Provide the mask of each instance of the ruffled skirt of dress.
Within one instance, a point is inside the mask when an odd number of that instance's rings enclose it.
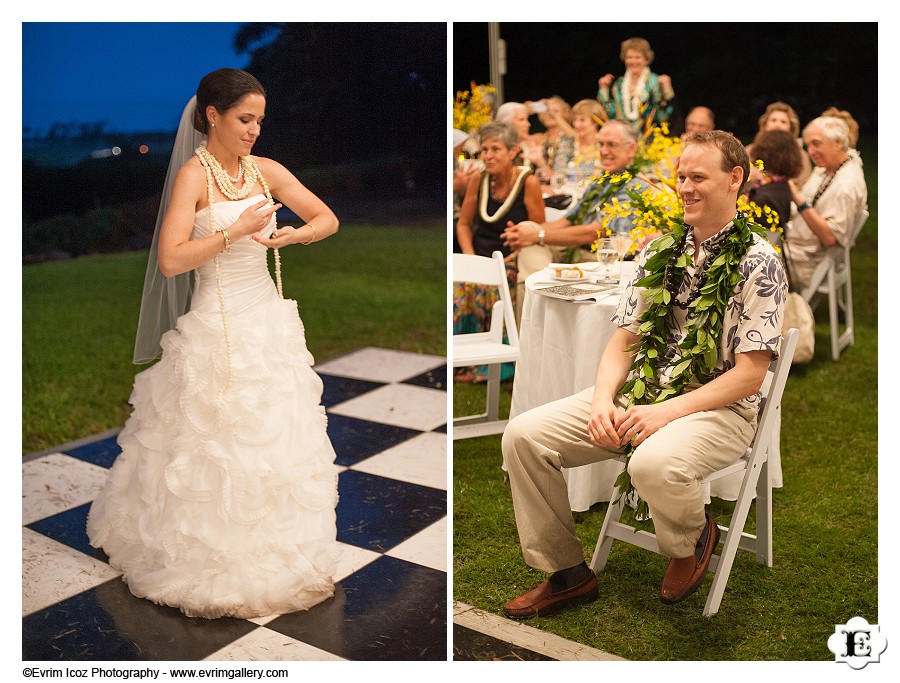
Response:
[[[123,451],[111,469],[109,482],[93,504],[87,519],[91,545],[102,547],[135,595],[181,609],[186,615],[213,618],[222,616],[249,617],[286,613],[306,609],[333,595],[333,576],[338,553],[336,539],[337,473],[335,454],[326,433],[326,413],[321,405],[322,381],[311,368],[313,363],[294,301],[280,300],[228,318],[232,349],[233,384],[224,392],[228,369],[221,317],[188,312],[162,340],[163,356],[156,365],[137,375],[130,401],[135,409],[117,440]]]

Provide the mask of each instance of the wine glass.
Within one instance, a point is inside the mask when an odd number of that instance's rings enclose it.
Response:
[[[600,238],[597,244],[597,258],[603,269],[603,279],[607,281],[611,280],[612,267],[616,261],[618,253],[611,238]]]
[[[624,257],[628,252],[634,242],[633,238],[629,233],[623,232],[617,232],[612,238],[612,245],[618,257],[620,276],[622,269],[622,262],[624,262]]]

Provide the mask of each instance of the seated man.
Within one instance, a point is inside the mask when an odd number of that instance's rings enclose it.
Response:
[[[856,151],[850,149],[849,128],[846,122],[838,117],[822,116],[809,123],[803,131],[803,137],[810,158],[816,167],[800,190],[792,179],[788,181],[791,188],[792,200],[796,206],[790,217],[791,221],[785,233],[785,252],[792,289],[800,290],[807,286],[816,267],[826,256],[826,250],[836,245],[845,246],[850,238],[856,220],[867,204],[867,191],[860,157]]]
[[[595,261],[596,257],[590,253],[591,244],[597,239],[598,217],[604,205],[613,200],[628,201],[627,190],[641,191],[647,186],[636,178],[614,182],[615,176],[624,172],[633,164],[638,145],[638,130],[628,122],[610,119],[600,130],[598,143],[604,175],[590,184],[579,202],[573,203],[563,218],[538,224],[527,222],[507,225],[507,230],[501,235],[512,250],[518,250],[518,281],[521,285],[529,275],[560,259],[564,247],[581,247],[581,261]],[[629,232],[635,223],[631,218],[614,218],[610,228],[616,232]]]
[[[715,129],[715,122],[712,110],[704,106],[696,106],[690,110],[685,120],[685,136],[700,132],[707,132]]]
[[[692,135],[685,144],[678,175],[678,189],[685,206],[684,220],[641,252],[634,281],[625,290],[612,320],[619,326],[601,357],[595,387],[526,412],[511,420],[502,437],[503,458],[509,476],[517,526],[526,564],[552,575],[540,585],[505,604],[504,611],[511,618],[527,618],[598,597],[597,579],[586,564],[570,507],[562,469],[628,455],[627,471],[637,496],[649,506],[660,550],[670,558],[659,596],[664,603],[675,604],[700,586],[720,532],[704,506],[701,482],[705,476],[738,460],[753,438],[765,372],[780,344],[786,284],[780,259],[765,237],[751,228],[746,217],[736,212],[736,200],[750,166],[743,144],[728,132],[714,131]],[[646,276],[671,295],[647,299]],[[694,345],[698,338],[714,340],[712,358]],[[664,320],[665,331],[643,332],[647,321]],[[699,316],[694,305],[705,309]]]

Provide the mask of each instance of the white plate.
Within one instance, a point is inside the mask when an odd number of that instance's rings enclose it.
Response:
[[[551,278],[556,281],[562,283],[574,284],[587,282],[591,279],[586,276],[579,278],[568,278],[558,277],[554,275],[551,275]]]
[[[548,267],[543,271],[553,280],[562,283],[577,283],[586,282],[590,279],[587,272],[584,276],[577,278],[564,278],[556,275],[555,269]]]

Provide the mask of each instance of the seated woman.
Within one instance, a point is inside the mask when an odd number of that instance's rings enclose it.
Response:
[[[575,143],[572,155],[569,159],[558,158],[553,170],[574,173],[579,179],[586,180],[602,174],[602,166],[599,142],[599,131],[605,116],[605,112],[596,100],[585,99],[576,103],[572,108],[572,126],[576,135]]]
[[[484,165],[484,172],[470,181],[465,193],[457,225],[457,237],[462,253],[490,257],[494,251],[500,250],[505,256],[507,277],[513,297],[517,279],[516,254],[506,245],[501,237],[507,226],[524,221],[544,222],[544,206],[540,185],[530,170],[515,166],[514,161],[519,153],[518,131],[509,124],[491,122],[479,128],[480,158]],[[454,334],[486,331],[490,318],[492,307],[498,296],[496,288],[454,283]],[[487,377],[486,367],[457,369],[456,380],[461,381],[485,381]],[[503,368],[501,379],[512,377],[512,364]]]
[[[778,130],[787,131],[791,133],[801,151],[802,162],[800,171],[792,178],[798,186],[802,186],[808,179],[812,170],[812,164],[800,138],[800,121],[796,112],[789,104],[780,101],[769,104],[764,113],[758,120],[758,130],[751,145],[746,147],[752,161],[753,157],[753,147],[762,135],[771,130]],[[750,180],[755,181],[759,180],[759,174],[755,167],[751,165]]]
[[[528,149],[526,157],[533,167],[542,184],[549,183],[554,171],[564,171],[568,162],[573,156],[576,133],[571,125],[572,111],[570,105],[559,96],[554,96],[535,103],[525,103],[530,109],[537,109],[539,119],[546,131],[532,136],[526,143]],[[534,104],[542,105],[547,108],[535,107]]]
[[[539,146],[533,141],[530,132],[531,123],[529,119],[530,111],[526,104],[518,102],[505,102],[498,108],[494,117],[494,121],[511,125],[517,132],[517,143],[519,151],[516,161],[516,165],[523,165],[532,169],[536,166],[534,161],[540,154]]]
[[[782,245],[783,235],[791,214],[792,202],[791,188],[788,183],[789,179],[796,176],[804,163],[803,157],[794,137],[789,131],[773,130],[763,134],[753,146],[753,153],[750,157],[751,162],[762,161],[763,171],[759,180],[750,180],[747,185],[748,200],[753,202],[762,208],[768,207],[777,213],[779,221],[766,232],[770,243],[780,250]]]
[[[670,77],[651,72],[649,65],[653,62],[654,54],[647,39],[634,37],[621,42],[620,58],[626,67],[626,74],[614,80],[614,75],[608,73],[598,80],[599,90],[596,96],[610,118],[628,121],[636,125],[639,130],[643,130],[646,119],[652,115],[652,123],[658,124],[669,120],[674,110],[673,100],[675,96]]]
[[[795,208],[792,212],[790,226],[785,241],[785,253],[790,271],[793,289],[801,289],[808,284],[817,264],[825,258],[827,249],[836,245],[846,246],[859,213],[867,206],[867,192],[861,160],[855,150],[850,149],[848,125],[843,119],[829,116],[814,119],[803,131],[803,138],[810,157],[816,167],[801,190],[792,179],[789,183]]]

